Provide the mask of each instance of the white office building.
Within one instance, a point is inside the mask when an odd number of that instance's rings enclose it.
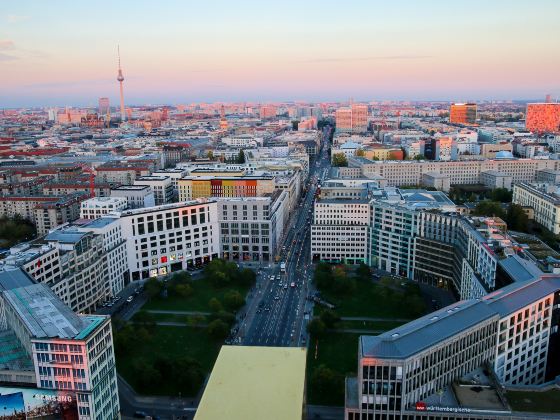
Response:
[[[111,189],[111,197],[124,197],[127,201],[127,208],[131,209],[149,207],[155,206],[155,197],[151,187],[147,185],[122,185],[122,186]]]
[[[109,294],[114,297],[130,282],[127,254],[126,238],[122,235],[121,219],[117,217],[103,217],[90,222],[79,229],[81,231],[88,231],[100,236],[102,239],[102,245],[105,257],[109,287]]]
[[[120,412],[110,316],[76,315],[45,284],[35,284],[19,270],[19,274],[7,276],[0,274],[0,335],[4,353],[0,361],[1,369],[0,379],[4,385],[14,386],[13,390],[31,394],[30,387],[34,392],[32,399],[38,394],[52,403],[64,403],[68,409],[77,410],[73,414],[80,420],[100,420],[119,418]]]
[[[145,185],[151,188],[154,194],[155,205],[161,205],[173,202],[174,194],[174,188],[172,179],[168,176],[157,176],[151,175],[149,176],[142,176],[135,179],[134,184],[136,186],[141,186]]]
[[[217,204],[215,200],[201,199],[146,208],[127,210],[120,213],[122,232],[123,237],[128,239],[126,243],[130,277],[132,281],[167,275],[171,272],[202,265],[218,257],[220,245],[218,226]]]
[[[316,200],[314,207],[313,222],[311,229],[311,255],[313,259],[323,261],[356,264],[361,262],[368,263],[368,229],[370,218],[370,206],[368,200],[358,199],[335,199]]]
[[[81,202],[80,213],[80,218],[85,219],[91,219],[91,220],[99,218],[109,213],[116,211],[121,211],[126,209],[128,205],[127,199],[124,197],[95,197]]]

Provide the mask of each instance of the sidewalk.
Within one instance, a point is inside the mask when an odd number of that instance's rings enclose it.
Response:
[[[174,409],[192,413],[196,410],[206,383],[202,386],[200,391],[196,398],[184,398],[164,396],[146,396],[138,395],[134,390],[124,379],[120,374],[117,374],[118,387],[121,400],[125,400],[125,405],[129,406],[134,411],[145,411],[149,413],[163,409],[170,410]]]
[[[165,310],[146,310],[146,312],[154,314],[160,314],[181,315],[200,315],[207,316],[211,314],[211,312],[189,311],[166,310]]]

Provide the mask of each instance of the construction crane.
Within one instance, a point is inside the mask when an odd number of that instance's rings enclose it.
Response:
[[[82,167],[83,172],[89,174],[89,194],[90,198],[94,198],[95,196],[95,173],[93,169],[94,168],[86,167]]]

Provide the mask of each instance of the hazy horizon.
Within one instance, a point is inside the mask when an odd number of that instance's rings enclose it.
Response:
[[[0,4],[0,108],[43,106],[95,106],[99,97],[109,97],[112,104],[118,103],[117,44],[121,48],[125,104],[152,103],[234,102],[276,102],[296,98],[318,102],[379,97],[383,100],[444,101],[515,100],[519,98],[544,98],[545,94],[560,97],[560,81],[557,76],[560,55],[556,54],[560,28],[556,21],[560,7],[560,2],[552,0],[496,2],[472,1],[441,2],[436,0],[417,2],[401,0],[389,3],[378,1],[354,1],[343,4],[335,1],[283,2],[281,6],[249,0],[232,3],[224,1],[192,2],[165,0],[155,5],[150,1],[120,2],[99,1],[94,5],[64,0],[53,3],[36,0]]]

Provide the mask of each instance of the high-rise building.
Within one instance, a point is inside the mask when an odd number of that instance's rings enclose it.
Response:
[[[109,98],[105,97],[100,97],[98,103],[98,114],[101,115],[106,115],[109,111],[110,105]]]
[[[526,129],[538,134],[547,133],[556,133],[560,132],[560,103],[532,103],[527,104],[526,117]]]
[[[338,108],[335,113],[336,125],[336,130],[342,132],[352,132],[352,110],[349,108]]]
[[[463,124],[473,124],[476,122],[477,114],[477,105],[474,103],[453,103],[450,108],[450,114],[449,119],[450,123]]]
[[[345,420],[398,418],[403,419],[499,419],[528,418],[519,413],[515,415],[505,405],[498,388],[505,386],[534,386],[554,378],[557,357],[552,356],[556,350],[558,341],[558,309],[560,302],[560,277],[550,275],[525,281],[518,281],[480,299],[463,300],[380,335],[360,337],[357,376],[346,380]],[[488,404],[491,399],[496,402]]]
[[[277,111],[276,106],[272,105],[264,105],[260,107],[260,118],[263,119],[271,118],[276,117]]]
[[[358,133],[367,131],[367,127],[368,121],[367,122],[368,112],[368,106],[364,104],[352,104],[351,110],[352,114],[352,131]]]
[[[336,122],[336,130],[339,132],[350,132],[361,133],[367,131],[368,106],[364,104],[352,104],[351,107],[345,107],[337,109],[335,114]]]
[[[50,417],[51,410],[58,411],[57,417],[84,420],[119,419],[119,402],[110,317],[101,315],[77,315],[56,296],[46,284],[36,284],[20,270],[0,274],[0,334],[3,352],[0,360],[1,372],[0,376],[3,386],[8,385],[11,392],[21,392],[26,398],[43,400],[46,404],[41,414]],[[58,403],[65,408],[59,412],[56,407]],[[0,392],[5,393],[5,389],[0,387]]]

